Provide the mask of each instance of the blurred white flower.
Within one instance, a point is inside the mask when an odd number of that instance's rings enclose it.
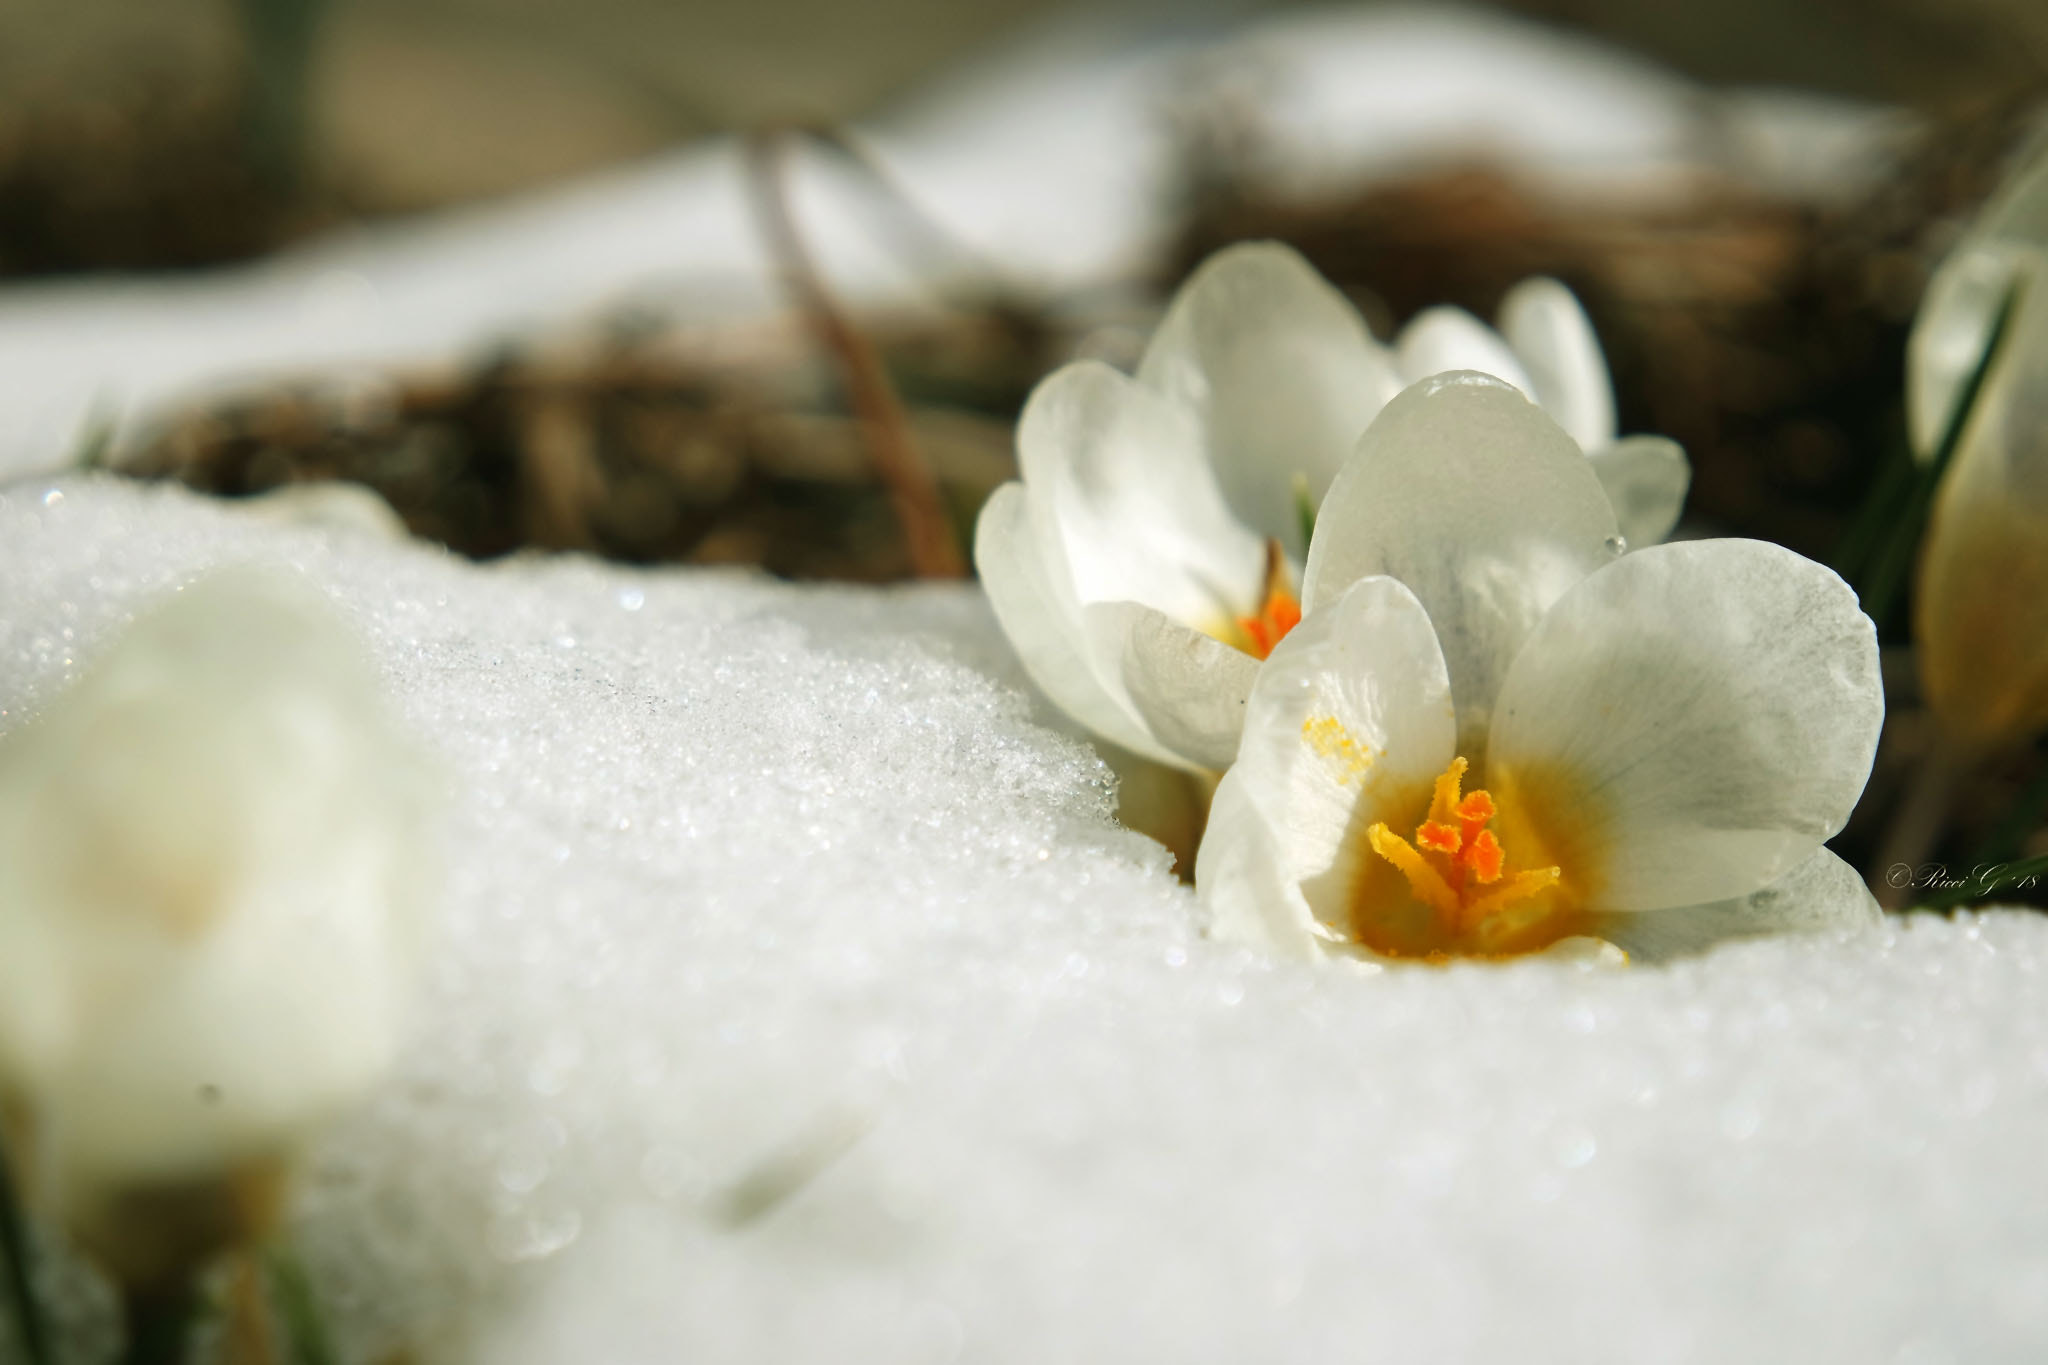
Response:
[[[1931,460],[1953,423],[1964,421],[1937,490],[1920,565],[1915,604],[1915,633],[1926,699],[1951,736],[1973,750],[2021,742],[2048,727],[2048,153],[2040,154],[1999,193],[1931,281],[1908,345],[1908,416],[1916,456]],[[2000,346],[1966,414],[1959,412],[2008,298],[2017,299]]]
[[[1462,309],[1442,305],[1417,314],[1397,340],[1398,369],[1405,385],[1448,371],[1473,370],[1507,381],[1541,406],[1581,447],[1608,497],[1627,548],[1636,549],[1662,542],[1677,523],[1690,482],[1690,466],[1679,444],[1655,435],[1618,436],[1611,380],[1597,336],[1576,297],[1558,280],[1538,277],[1522,281],[1503,299],[1496,332]]]
[[[1359,520],[1359,534],[1316,544],[1306,571],[1307,615],[1265,663],[1250,694],[1241,751],[1219,787],[1196,871],[1214,933],[1308,956],[1345,946],[1387,956],[1510,955],[1589,935],[1651,957],[1742,932],[1868,919],[1876,908],[1855,874],[1821,846],[1845,821],[1867,778],[1883,713],[1874,627],[1831,571],[1776,546],[1743,540],[1684,542],[1619,556],[1611,545],[1612,512],[1572,443],[1516,391],[1484,375],[1454,373],[1411,387],[1383,412],[1330,492],[1324,515]]]
[[[1659,437],[1616,442],[1609,380],[1589,323],[1569,292],[1552,280],[1528,281],[1511,293],[1502,315],[1507,341],[1456,309],[1421,315],[1391,351],[1375,342],[1354,307],[1288,247],[1262,242],[1219,251],[1179,291],[1132,378],[1093,361],[1068,365],[1044,380],[1028,402],[1017,433],[1022,480],[997,490],[980,516],[975,561],[1000,621],[1033,678],[1055,703],[1100,735],[1145,757],[1190,768],[1223,769],[1233,757],[1247,693],[1261,660],[1299,619],[1298,571],[1307,521],[1370,422],[1414,370],[1469,363],[1492,369],[1553,408],[1591,455],[1590,464],[1636,537],[1661,538],[1675,519],[1687,478],[1683,454]],[[1325,507],[1315,513],[1318,542],[1356,539],[1358,530]]]
[[[0,1093],[19,1122],[14,1147],[27,1185],[126,1281],[187,1274],[191,1260],[247,1233],[264,1191],[302,1142],[370,1087],[393,1057],[433,880],[432,791],[420,762],[385,710],[378,678],[352,634],[306,584],[241,568],[195,582],[134,623],[66,694],[0,741]]]
[[[360,483],[336,480],[286,484],[230,504],[246,513],[268,520],[327,531],[367,536],[390,541],[405,541],[409,534],[404,520],[377,491]]]

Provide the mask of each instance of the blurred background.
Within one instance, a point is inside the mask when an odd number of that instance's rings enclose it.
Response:
[[[785,576],[883,582],[953,570],[903,525],[903,460],[961,546],[982,498],[1012,473],[1009,427],[1034,381],[1077,353],[1129,364],[1173,285],[1216,246],[1262,236],[1292,241],[1357,301],[1383,337],[1423,306],[1454,302],[1489,317],[1509,284],[1531,273],[1562,277],[1589,307],[1613,368],[1623,431],[1661,431],[1687,446],[1695,477],[1684,532],[1770,538],[1837,567],[1860,590],[1885,639],[1892,718],[1866,805],[1837,847],[1868,867],[1902,785],[1932,744],[1909,649],[1910,579],[1926,502],[1913,503],[1901,405],[1905,336],[1929,273],[2035,128],[2048,74],[2048,7],[2039,0],[1529,0],[1497,7],[911,0],[66,0],[0,0],[0,473],[90,463],[238,497],[338,479],[373,490],[413,532],[482,558],[529,548],[581,550],[637,562],[748,563]],[[2046,852],[2044,757],[2028,747],[1960,796],[1945,854]]]
[[[873,0],[859,7],[800,0],[154,0],[0,0],[0,275],[190,264],[235,259],[352,217],[410,212],[523,189],[636,158],[705,134],[787,119],[858,121],[962,59],[982,59],[1059,21],[1086,18],[1164,34],[1209,28],[1292,6],[1248,0],[1077,6],[1057,0]],[[2031,0],[1733,0],[1648,6],[1620,0],[1521,0],[1505,9],[1613,42],[1705,83],[1795,87],[1943,113],[2037,82],[2048,60],[2048,7]]]

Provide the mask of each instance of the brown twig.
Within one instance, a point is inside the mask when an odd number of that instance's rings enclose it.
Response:
[[[872,344],[851,322],[828,290],[798,231],[788,200],[785,170],[789,134],[783,129],[763,129],[748,135],[744,158],[755,209],[784,281],[818,340],[834,358],[850,405],[862,428],[879,478],[886,486],[918,577],[956,578],[965,576],[966,566],[953,533],[936,479],[912,439],[903,407]]]

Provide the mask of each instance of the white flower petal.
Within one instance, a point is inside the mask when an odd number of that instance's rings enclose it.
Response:
[[[1056,531],[1079,601],[1137,600],[1191,625],[1255,610],[1264,580],[1265,543],[1230,514],[1208,466],[1198,427],[1186,410],[1103,364],[1082,361],[1057,370],[1035,389],[1021,415],[1017,439],[1021,474],[1042,526]]]
[[[1500,332],[1528,373],[1537,402],[1589,453],[1613,443],[1616,432],[1615,405],[1610,377],[1598,338],[1586,313],[1573,293],[1557,280],[1539,277],[1523,281],[1508,292],[1499,312]]]
[[[1196,882],[1211,938],[1240,943],[1278,957],[1321,958],[1323,937],[1296,881],[1282,869],[1275,837],[1265,818],[1252,804],[1236,769],[1230,771],[1217,788],[1196,861]]]
[[[1176,295],[1139,368],[1139,380],[1191,410],[1204,428],[1209,459],[1231,505],[1245,522],[1302,554],[1292,480],[1303,474],[1311,497],[1319,499],[1375,413],[1400,387],[1391,363],[1352,305],[1292,249],[1275,242],[1236,245],[1212,255]]]
[[[1628,555],[1565,594],[1533,633],[1500,688],[1485,777],[1503,812],[1534,831],[1589,910],[1654,910],[1741,896],[1789,871],[1840,829],[1865,784],[1884,713],[1874,628],[1846,584],[1826,568],[1775,545],[1745,539],[1673,543]]]
[[[1655,962],[1702,951],[1729,940],[1782,933],[1844,933],[1875,928],[1884,916],[1860,874],[1829,850],[1822,847],[1784,876],[1747,895],[1710,903],[1635,913],[1610,913],[1598,917],[1591,932],[1626,951],[1637,962]]]
[[[1082,610],[1098,656],[1118,666],[1125,691],[1154,739],[1193,763],[1218,771],[1229,767],[1236,755],[1248,697],[1260,663],[1250,655],[1205,634],[1190,629],[1139,603],[1093,603]]]
[[[1037,526],[1038,511],[1021,483],[1003,484],[985,503],[977,524],[974,551],[976,568],[1002,629],[1033,681],[1065,713],[1099,735],[1144,756],[1179,766],[1189,766],[1151,737],[1107,667],[1094,654],[1079,603],[1067,579],[1056,540]]]
[[[1681,445],[1661,436],[1639,435],[1621,439],[1588,454],[1591,467],[1610,500],[1621,535],[1631,551],[1663,542],[1678,521],[1690,483],[1690,467]]]
[[[230,506],[244,514],[290,524],[402,542],[410,536],[406,523],[388,501],[373,489],[359,482],[333,481],[283,484],[266,492],[235,500]]]
[[[1382,819],[1407,827],[1419,820],[1434,780],[1453,757],[1455,726],[1445,665],[1427,615],[1410,590],[1390,578],[1365,579],[1294,627],[1262,666],[1251,694],[1237,762],[1228,776],[1273,829],[1278,867],[1291,884],[1299,884],[1315,916],[1335,933],[1348,936],[1361,859],[1373,858],[1364,831]]]
[[[404,1000],[433,895],[437,782],[387,711],[375,667],[320,593],[279,565],[222,570],[170,596],[123,633],[68,691],[0,745],[0,1087],[55,1132],[50,1191],[77,1209],[126,1186],[212,1181],[244,1161],[284,1156],[374,1081],[401,1042]],[[194,1104],[201,1083],[221,1087],[231,1104]]]
[[[1376,419],[1325,501],[1304,575],[1303,606],[1310,613],[1365,575],[1386,574],[1405,583],[1427,609],[1450,671],[1464,754],[1478,763],[1495,692],[1517,649],[1551,603],[1587,574],[1616,558],[1619,548],[1612,507],[1579,447],[1531,401],[1499,379],[1464,371],[1419,382],[1401,394]]]
[[[1502,337],[1465,310],[1446,304],[1421,311],[1402,331],[1396,343],[1398,367],[1403,380],[1409,384],[1447,371],[1470,370],[1489,374],[1514,386],[1532,399],[1539,396],[1530,375]]]

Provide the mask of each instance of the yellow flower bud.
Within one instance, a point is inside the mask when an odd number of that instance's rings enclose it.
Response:
[[[1929,704],[1955,742],[1982,750],[2024,741],[2048,726],[2048,155],[2039,156],[1997,197],[1931,283],[1909,346],[1909,415],[1917,453],[1930,458],[1952,425],[1962,424],[1933,503],[1919,574],[1914,618],[1923,686]],[[1996,352],[1986,357],[2008,298],[2014,301]],[[1969,380],[1982,369],[1973,400]]]

